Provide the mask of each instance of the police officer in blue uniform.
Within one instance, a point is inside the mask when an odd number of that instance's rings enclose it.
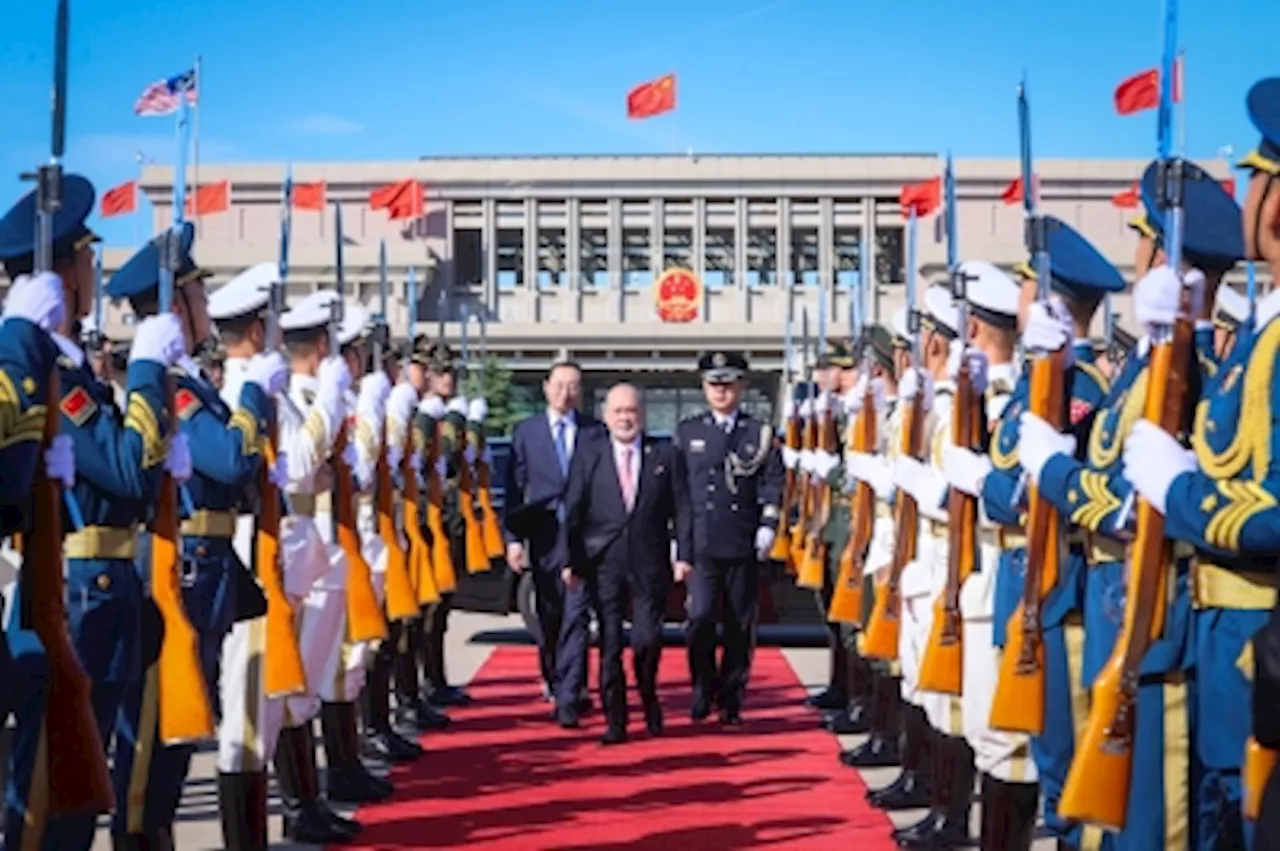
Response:
[[[153,500],[167,451],[163,421],[163,375],[182,350],[182,334],[177,323],[159,320],[139,325],[129,368],[127,409],[117,410],[111,389],[99,381],[88,366],[83,350],[71,339],[73,326],[91,306],[94,280],[91,244],[96,238],[83,224],[93,205],[94,190],[87,180],[73,175],[64,180],[63,208],[55,218],[54,270],[62,280],[68,309],[52,337],[58,347],[60,430],[71,438],[77,462],[77,478],[66,499],[64,553],[68,560],[66,582],[70,634],[81,662],[92,683],[92,702],[103,741],[109,743],[127,687],[138,677],[143,592],[133,567],[135,527]],[[47,824],[42,806],[46,791],[32,786],[44,781],[47,750],[40,747],[45,707],[47,665],[39,639],[13,619],[7,632],[20,696],[14,706],[17,728],[10,760],[5,833],[6,848],[24,847],[22,843],[53,848],[88,849],[93,841],[94,817],[62,817]],[[33,264],[34,196],[29,194],[0,221],[5,269],[11,276],[29,271]],[[181,446],[174,448],[167,462],[181,464]]]
[[[264,355],[254,362],[235,411],[230,410],[190,356],[211,334],[204,283],[205,274],[189,256],[195,229],[187,222],[180,237],[182,265],[174,277],[173,314],[159,317],[159,274],[164,235],[148,243],[113,276],[105,291],[113,300],[127,299],[142,320],[177,318],[184,333],[187,349],[176,362],[173,407],[180,433],[190,448],[189,479],[181,484],[182,596],[187,616],[198,633],[201,664],[210,694],[217,694],[217,668],[222,642],[236,620],[264,616],[266,604],[256,583],[235,554],[232,544],[238,512],[262,464],[260,441],[274,412],[267,390],[282,387],[286,368],[281,358]],[[118,847],[145,847],[145,842],[168,842],[194,747],[186,744],[166,746],[157,739],[157,678],[142,678],[130,688],[122,713],[123,723],[113,771],[119,805],[112,818],[112,833]],[[159,634],[146,636],[147,662],[153,661],[159,648]],[[150,763],[147,770],[133,771],[139,758]]]
[[[718,704],[723,724],[739,725],[754,646],[758,579],[761,566],[769,555],[778,523],[785,475],[781,455],[775,446],[771,427],[740,410],[748,367],[744,354],[714,350],[698,361],[709,411],[679,423],[673,441],[685,459],[693,518],[691,540],[681,541],[681,551],[694,553],[693,569],[685,579],[689,595],[688,653],[693,685],[692,719],[699,722],[709,716],[714,704]],[[724,599],[724,652],[719,665],[716,660],[717,628],[715,608]]]

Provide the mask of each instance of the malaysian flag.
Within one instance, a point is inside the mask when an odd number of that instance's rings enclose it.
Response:
[[[162,116],[171,114],[179,108],[179,96],[184,91],[189,105],[195,105],[198,99],[195,70],[190,70],[181,74],[155,82],[147,87],[135,103],[135,114],[139,116]]]

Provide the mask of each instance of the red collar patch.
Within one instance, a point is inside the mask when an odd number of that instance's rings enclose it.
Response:
[[[97,404],[89,393],[82,387],[78,386],[65,394],[60,404],[60,410],[76,427],[80,427],[91,418],[97,409]]]

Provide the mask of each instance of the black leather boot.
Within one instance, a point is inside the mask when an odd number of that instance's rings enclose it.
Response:
[[[899,741],[901,700],[899,680],[889,677],[878,677],[875,684],[869,739],[858,747],[840,754],[841,763],[856,768],[891,767],[899,764],[901,758]]]
[[[321,714],[322,735],[326,754],[328,798],[334,802],[360,804],[378,802],[388,799],[393,790],[390,783],[369,773],[360,759],[355,707],[353,703],[322,703]]]
[[[885,811],[897,811],[924,807],[929,805],[931,768],[929,743],[932,736],[932,730],[923,711],[914,706],[906,706],[903,711],[903,748],[902,771],[890,785],[867,793],[867,800],[872,806]]]
[[[824,727],[838,735],[862,734],[871,731],[873,683],[876,676],[870,664],[853,650],[846,650],[845,654],[849,697],[845,708],[824,718]]]
[[[157,851],[159,844],[159,838],[153,834],[127,834],[125,835],[112,835],[111,839],[113,851]]]
[[[981,774],[982,808],[980,838],[980,851],[1030,851],[1035,834],[1039,797],[1038,783],[1014,783],[1001,781],[987,774]]]
[[[806,699],[806,704],[816,709],[830,711],[842,711],[849,700],[848,680],[847,651],[841,639],[838,629],[832,625],[828,625],[828,642],[830,653],[830,667],[827,689]]]
[[[412,762],[423,755],[423,749],[417,743],[399,735],[391,724],[389,685],[392,661],[391,649],[384,645],[375,658],[360,700],[364,735],[362,741],[366,755],[392,763]]]
[[[354,837],[361,827],[357,822],[336,816],[320,798],[314,751],[314,740],[310,721],[296,727],[286,727],[281,731],[274,762],[282,805],[284,838],[294,842],[312,844],[343,843]]]
[[[448,684],[445,661],[445,642],[443,630],[433,629],[426,633],[427,653],[431,663],[427,670],[426,697],[428,703],[440,707],[456,707],[470,704],[471,698],[464,689]]]
[[[406,637],[394,660],[397,702],[397,722],[417,732],[426,732],[443,729],[449,726],[451,719],[445,714],[429,704],[424,697],[419,674],[419,666],[426,670],[426,643],[421,624],[415,622],[406,627]]]
[[[219,773],[218,778],[218,799],[225,850],[230,851],[264,851],[268,848],[267,827],[267,777],[265,772],[246,772],[242,773]]]
[[[930,812],[918,822],[893,834],[902,848],[925,849],[957,848],[972,845],[969,833],[969,817],[974,777],[973,756],[971,750],[963,738],[940,735],[936,737],[935,775],[933,779]]]

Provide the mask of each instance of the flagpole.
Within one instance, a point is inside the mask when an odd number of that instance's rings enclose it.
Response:
[[[1179,126],[1178,130],[1179,140],[1179,154],[1184,159],[1186,155],[1187,132],[1185,78],[1186,69],[1185,56],[1185,50],[1180,50],[1178,54],[1174,72],[1175,76],[1174,85],[1174,92],[1176,100],[1181,102],[1177,104]]]
[[[199,165],[200,105],[203,95],[202,58],[198,54],[195,58],[193,68],[195,77],[196,99],[193,112],[192,131],[192,149],[193,165],[192,180],[193,186],[191,191],[192,197],[196,199],[193,203],[193,215],[199,235],[201,224],[201,213],[198,202],[199,182]]]
[[[142,151],[138,150],[135,155],[137,167],[137,177],[138,183],[135,189],[135,210],[134,215],[135,247],[142,245],[142,224],[143,212],[140,200],[143,170],[146,158]]]

